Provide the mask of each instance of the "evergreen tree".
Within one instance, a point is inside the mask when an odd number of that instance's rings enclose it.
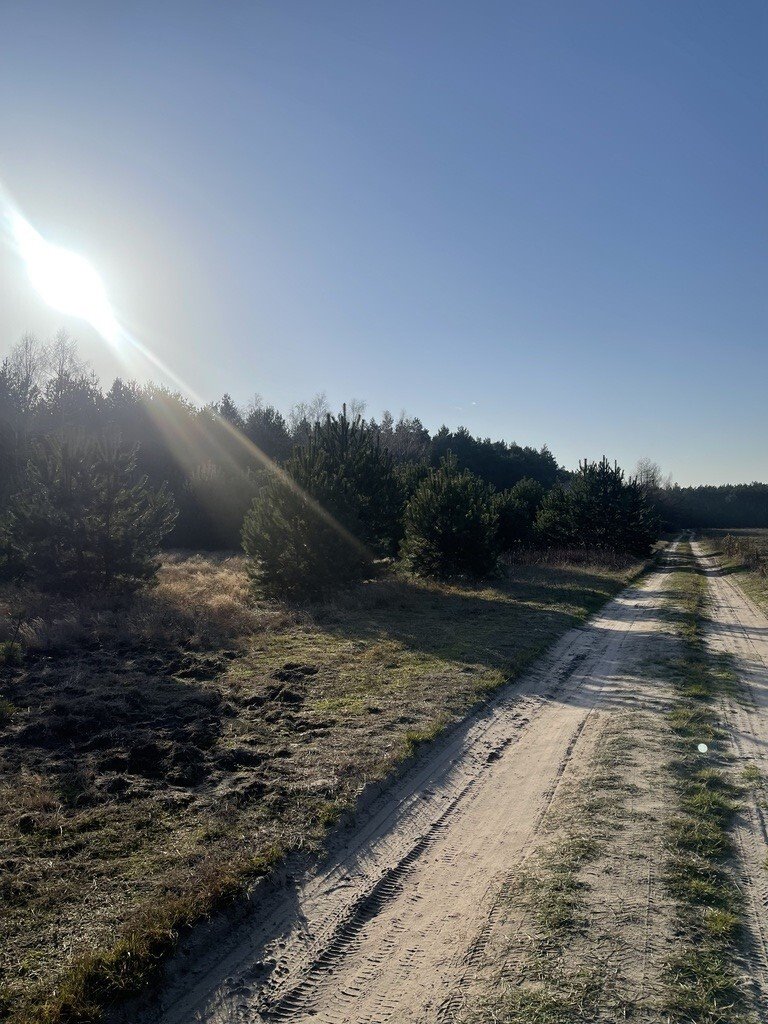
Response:
[[[611,466],[605,457],[599,462],[582,462],[567,488],[555,487],[544,499],[536,521],[536,533],[544,543],[559,546],[579,546],[640,556],[646,556],[658,533],[657,517],[641,485],[635,479],[625,480],[623,471],[616,465]]]
[[[243,431],[246,437],[266,456],[273,461],[281,463],[288,459],[293,443],[285,420],[281,413],[272,406],[255,405],[249,412],[244,424]]]
[[[244,518],[265,481],[261,472],[243,472],[231,467],[223,468],[213,462],[208,462],[195,469],[178,494],[179,515],[167,542],[173,546],[211,550],[238,549]]]
[[[494,505],[498,518],[498,540],[501,551],[508,552],[528,540],[532,532],[533,520],[525,503],[517,499],[511,489],[494,495]]]
[[[7,540],[13,560],[25,577],[42,588],[71,592],[131,590],[153,578],[157,569],[156,556],[161,542],[172,526],[175,516],[173,501],[165,488],[153,492],[136,472],[136,452],[116,442],[98,443],[52,438],[36,444],[26,470],[23,486],[11,499],[5,525]]]
[[[496,565],[498,557],[498,530],[499,520],[496,500],[492,488],[467,470],[460,470],[456,456],[449,454],[442,459],[439,467],[430,471],[428,475],[418,486],[406,509],[405,518],[405,537],[401,550],[405,563],[416,573],[441,577],[463,576],[480,577],[489,574]]]
[[[546,489],[539,481],[529,478],[523,478],[510,489],[511,496],[518,502],[523,505],[532,524],[546,494]]]
[[[225,393],[220,401],[214,408],[217,413],[220,417],[238,430],[242,431],[244,426],[244,421],[242,413],[228,393]]]
[[[499,541],[502,551],[509,551],[520,545],[531,541],[533,537],[535,519],[546,493],[544,487],[537,481],[525,477],[511,488],[496,495],[496,505],[499,518]]]
[[[398,524],[399,492],[390,460],[369,428],[358,418],[351,422],[344,411],[340,417],[327,416],[324,423],[315,425],[305,446],[295,449],[282,474],[275,474],[254,502],[243,526],[243,544],[250,561],[250,573],[258,590],[273,596],[298,598],[323,596],[341,584],[364,578],[373,571],[374,552],[385,553],[391,549]]]
[[[534,479],[547,488],[551,487],[562,475],[553,456],[545,446],[539,452],[532,448],[489,439],[474,438],[464,426],[453,432],[443,425],[432,440],[430,461],[435,467],[446,453],[451,452],[457,457],[459,468],[465,468],[490,484],[498,490],[508,489],[524,478]]]

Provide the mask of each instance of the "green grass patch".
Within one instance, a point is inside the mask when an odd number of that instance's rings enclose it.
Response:
[[[762,790],[765,785],[765,781],[763,775],[754,763],[749,763],[741,770],[741,780],[744,786],[753,790]]]

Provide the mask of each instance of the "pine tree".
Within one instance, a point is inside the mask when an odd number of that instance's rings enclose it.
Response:
[[[238,549],[244,518],[265,482],[261,472],[242,472],[230,466],[222,467],[213,462],[207,462],[193,471],[178,494],[179,515],[168,542],[173,546],[213,550]]]
[[[432,470],[417,488],[407,507],[405,515],[405,537],[401,551],[405,563],[416,573],[441,577],[463,576],[480,577],[488,574],[495,568],[498,557],[498,512],[493,489],[467,470],[459,471],[457,458],[450,453],[442,459],[439,467]]]
[[[254,502],[243,526],[243,544],[250,561],[250,573],[258,590],[271,596],[300,598],[322,596],[342,584],[364,578],[372,572],[375,553],[386,554],[392,547],[397,529],[401,504],[400,493],[389,456],[383,451],[372,431],[358,418],[350,420],[344,411],[340,417],[326,416],[324,423],[315,425],[306,444],[296,449],[287,463],[285,475],[277,473]]]
[[[284,462],[289,456],[292,446],[292,440],[285,419],[279,411],[271,406],[256,405],[250,410],[244,424],[243,431],[246,437],[254,443],[263,454],[273,461]]]
[[[158,546],[172,526],[176,515],[172,499],[164,488],[154,492],[136,472],[136,452],[115,441],[98,443],[50,438],[36,446],[29,461],[23,486],[11,499],[7,522],[7,531],[11,550],[25,577],[42,588],[70,592],[131,590],[150,580],[156,575]]]
[[[536,521],[536,534],[545,543],[557,546],[577,546],[638,556],[646,556],[658,532],[658,519],[643,489],[635,480],[625,480],[623,471],[604,457],[600,462],[582,461],[568,488],[556,487],[544,499]]]

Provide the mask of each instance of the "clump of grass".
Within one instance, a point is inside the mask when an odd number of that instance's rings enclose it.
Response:
[[[13,703],[4,698],[0,697],[0,726],[3,726],[10,722],[18,710]]]
[[[549,940],[562,940],[570,933],[580,928],[582,923],[579,911],[583,900],[583,884],[578,877],[578,869],[595,856],[597,849],[595,842],[580,838],[575,841],[578,851],[567,850],[569,842],[552,851],[553,862],[552,867],[527,882],[531,893],[535,919],[541,930]]]
[[[39,652],[71,648],[91,640],[200,644],[207,645],[236,642],[243,637],[263,630],[279,628],[295,620],[297,613],[286,606],[254,601],[242,557],[172,553],[164,558],[155,585],[124,599],[98,595],[71,600],[27,588],[16,589],[9,601],[9,609],[18,619],[14,634],[0,645],[0,665],[7,650],[21,655],[24,648]]]
[[[5,665],[9,666],[16,665],[21,665],[23,662],[23,650],[21,644],[8,639],[0,645],[0,665]]]
[[[557,972],[546,989],[533,985],[501,978],[492,997],[483,1000],[477,1010],[462,1019],[465,1024],[489,1024],[495,1022],[506,1024],[577,1024],[597,1020],[607,984],[603,971],[593,969],[570,974]]]
[[[763,790],[765,782],[762,774],[755,764],[749,762],[742,770],[741,775],[741,779],[744,785],[749,788]]]
[[[701,1024],[735,1024],[740,1020],[745,1020],[734,985],[733,969],[731,963],[722,955],[721,946],[732,942],[732,932],[723,940],[717,941],[713,935],[709,941],[676,957],[670,964],[670,988],[666,1008],[673,1020]]]
[[[434,741],[444,730],[448,723],[448,719],[442,715],[440,718],[432,723],[428,726],[421,729],[414,729],[406,731],[403,743],[404,757],[407,758],[415,755],[419,748],[423,745]]]

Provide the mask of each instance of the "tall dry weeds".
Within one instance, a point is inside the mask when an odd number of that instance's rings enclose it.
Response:
[[[76,600],[40,592],[31,588],[5,588],[0,595],[0,642],[10,640],[15,630],[21,645],[37,651],[55,650],[91,642],[128,643],[147,642],[177,644],[235,644],[252,634],[277,628],[288,623],[295,615],[289,608],[253,600],[242,557],[199,554],[170,553],[163,560],[156,585],[127,598],[87,597]]]

